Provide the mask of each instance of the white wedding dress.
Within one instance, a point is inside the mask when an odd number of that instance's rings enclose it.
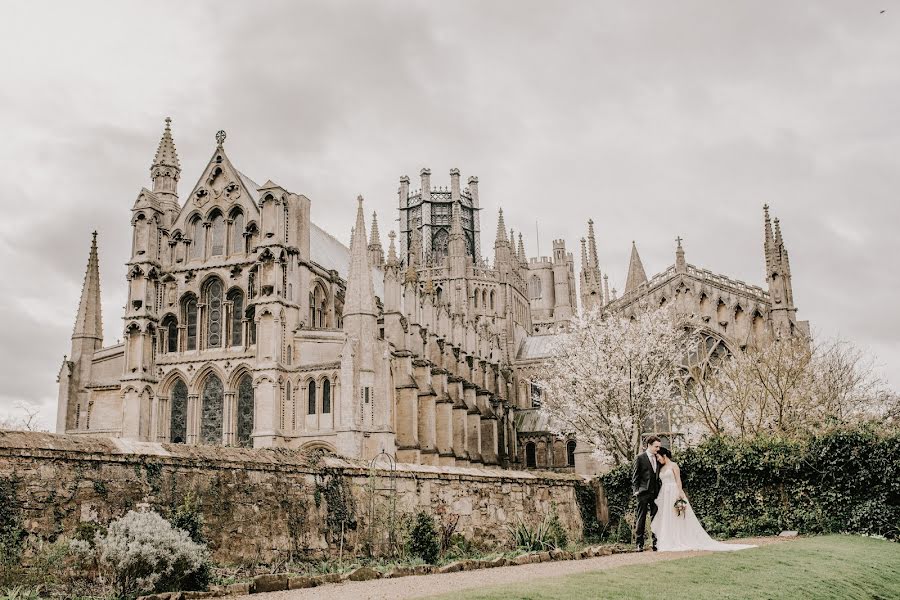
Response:
[[[656,500],[658,511],[651,523],[652,532],[656,535],[658,551],[686,551],[691,550],[732,551],[755,547],[754,545],[722,543],[712,539],[705,531],[688,503],[682,516],[676,514],[674,504],[678,496],[678,487],[672,467],[667,464],[663,466],[660,475],[662,486]]]

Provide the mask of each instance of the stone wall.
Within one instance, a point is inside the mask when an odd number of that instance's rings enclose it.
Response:
[[[368,543],[388,540],[391,522],[400,534],[403,522],[420,509],[430,510],[438,519],[447,520],[459,516],[457,531],[486,547],[508,543],[508,525],[520,520],[533,525],[554,507],[573,538],[580,538],[582,524],[574,490],[579,478],[561,474],[399,464],[395,470],[370,470],[368,466],[330,457],[322,458],[284,449],[252,449],[131,442],[127,440],[37,433],[0,431],[0,483],[13,489],[18,506],[2,508],[20,512],[26,529],[34,537],[48,539],[72,533],[81,521],[105,523],[136,507],[149,506],[165,515],[191,491],[198,498],[206,523],[204,532],[218,562],[269,561],[291,555],[318,555],[338,552],[343,528],[344,553],[364,552]]]

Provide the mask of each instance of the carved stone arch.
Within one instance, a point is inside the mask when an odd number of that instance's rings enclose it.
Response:
[[[207,211],[204,217],[203,217],[206,222],[211,222],[214,217],[218,214],[220,214],[224,217],[226,217],[226,214],[220,206],[216,205],[211,205]]]
[[[183,237],[183,233],[181,229],[179,228],[180,229],[175,229],[170,236],[171,239],[176,241],[180,241]]]
[[[165,375],[158,385],[158,389],[160,390],[160,395],[165,396],[171,396],[172,389],[179,379],[187,386],[189,378],[183,371],[178,368],[174,368]]]
[[[253,382],[254,388],[265,383],[270,383],[274,385],[276,383],[269,374],[263,374],[256,377]]]
[[[237,390],[241,380],[245,375],[249,375],[252,379],[253,374],[248,363],[239,363],[232,371],[227,381],[225,381],[225,387],[227,392],[233,392]]]
[[[141,332],[142,330],[140,325],[137,321],[133,321],[126,324],[124,330],[126,335],[136,332]]]
[[[143,211],[139,211],[134,214],[131,220],[131,224],[132,226],[136,225],[138,221],[147,219],[147,217]],[[143,194],[140,195],[139,200],[143,198]]]
[[[227,380],[225,374],[218,366],[213,363],[207,363],[197,370],[197,371],[188,383],[190,393],[197,394],[201,394],[203,386],[208,378],[211,374],[216,375],[224,384]]]
[[[128,279],[132,279],[136,277],[140,277],[144,275],[143,271],[138,265],[134,265],[128,272]]]
[[[244,214],[246,217],[246,212],[243,205],[239,202],[235,201],[228,205],[224,213],[229,219],[233,219],[238,213]]]
[[[314,441],[307,442],[300,446],[299,450],[306,453],[320,452],[326,455],[338,457],[339,455],[335,447],[331,443],[320,440],[312,440]]]

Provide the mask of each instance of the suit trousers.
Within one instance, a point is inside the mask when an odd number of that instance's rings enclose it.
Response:
[[[642,548],[644,544],[645,536],[646,519],[649,511],[651,520],[656,515],[658,508],[655,502],[655,494],[652,492],[643,492],[637,496],[636,530],[635,529],[636,539],[636,544]],[[651,531],[652,538],[653,542],[652,546],[656,546],[656,535]]]

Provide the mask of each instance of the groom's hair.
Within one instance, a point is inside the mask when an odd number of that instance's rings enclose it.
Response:
[[[645,441],[645,446],[649,446],[657,442],[661,442],[660,438],[654,435],[650,435]]]

